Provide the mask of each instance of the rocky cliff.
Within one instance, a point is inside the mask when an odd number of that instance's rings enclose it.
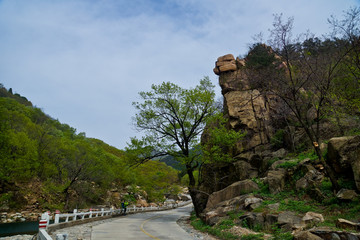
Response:
[[[271,125],[271,116],[275,115],[274,112],[277,102],[270,98],[266,97],[256,89],[252,88],[245,70],[245,60],[237,58],[236,61],[232,53],[218,58],[215,64],[214,73],[219,76],[219,83],[221,87],[224,98],[224,108],[228,118],[231,128],[238,130],[246,131],[247,135],[245,140],[239,143],[238,148],[238,153],[246,152],[253,149],[256,152],[257,147],[267,144],[274,132],[274,130]]]
[[[327,139],[328,144],[324,143],[320,146],[323,152],[327,152],[327,161],[335,171],[342,188],[339,192],[335,193],[331,188],[331,184],[322,164],[317,157],[309,151],[306,158],[288,154],[291,149],[277,148],[271,141],[279,127],[278,109],[282,107],[280,102],[273,96],[267,96],[251,85],[245,66],[245,61],[228,54],[217,59],[213,72],[219,76],[219,81],[224,99],[224,109],[230,128],[247,133],[245,138],[238,143],[236,148],[237,154],[233,162],[227,163],[222,162],[204,165],[201,170],[202,181],[199,187],[199,194],[203,207],[201,218],[210,225],[217,225],[230,218],[236,225],[253,229],[260,229],[270,232],[274,227],[288,232],[292,232],[295,239],[360,239],[360,235],[347,232],[347,229],[360,230],[360,219],[359,211],[350,209],[359,209],[360,177],[360,136],[341,137],[333,138],[339,134],[329,120],[320,126],[324,131],[321,139]],[[293,144],[307,141],[302,137],[303,132],[301,128],[294,127]],[[332,224],[345,231],[336,231],[331,228],[313,228],[324,223]],[[333,213],[337,214],[338,218],[335,223]],[[340,219],[346,215],[348,220]],[[286,139],[282,138],[282,147]],[[316,213],[311,211],[320,211]]]

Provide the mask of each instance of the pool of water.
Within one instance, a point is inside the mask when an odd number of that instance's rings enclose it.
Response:
[[[25,234],[36,234],[38,231],[39,226],[39,222],[37,221],[33,222],[24,222],[10,223],[0,224],[0,237],[10,236],[14,235]]]

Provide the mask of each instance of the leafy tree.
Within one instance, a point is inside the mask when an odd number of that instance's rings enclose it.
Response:
[[[193,151],[198,145],[200,136],[209,118],[216,110],[214,103],[214,87],[207,76],[201,80],[199,85],[191,89],[184,89],[172,83],[168,82],[157,85],[152,85],[150,92],[140,92],[141,102],[134,102],[133,104],[138,112],[134,118],[134,122],[137,129],[144,132],[142,139],[132,138],[126,150],[138,163],[144,162],[161,156],[165,156],[169,155],[174,157],[185,165],[187,173],[189,177],[189,190],[195,206],[195,211],[197,211],[195,200],[195,180],[193,172],[199,165],[199,151]]]

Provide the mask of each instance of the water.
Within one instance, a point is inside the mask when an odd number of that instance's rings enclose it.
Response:
[[[25,234],[36,234],[38,231],[39,226],[39,222],[37,221],[33,222],[24,222],[10,223],[0,224],[0,237],[10,236],[14,235]]]

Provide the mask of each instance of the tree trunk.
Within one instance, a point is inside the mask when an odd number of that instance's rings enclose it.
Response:
[[[189,184],[188,188],[193,204],[195,213],[198,218],[204,209],[205,209],[208,197],[206,194],[201,192],[196,189],[196,183],[195,178],[193,174],[193,167],[189,166],[191,165],[186,165],[187,173],[189,177]]]
[[[323,164],[327,174],[328,174],[329,177],[332,184],[334,190],[337,192],[340,190],[340,187],[337,181],[335,174],[333,170],[326,162],[322,155],[322,153],[319,147],[320,146],[314,146],[315,150],[316,153],[321,163]]]

